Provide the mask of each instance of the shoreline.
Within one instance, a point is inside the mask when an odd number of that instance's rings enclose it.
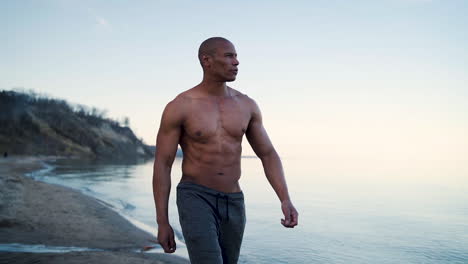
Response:
[[[0,252],[0,262],[28,263],[34,260],[52,263],[190,263],[185,259],[177,256],[161,253],[142,253],[137,251],[150,243],[155,237],[138,228],[116,212],[102,204],[99,200],[67,187],[50,184],[35,180],[24,175],[44,168],[43,163],[54,158],[48,157],[24,157],[18,156],[0,159],[0,244],[7,244],[42,245],[56,247],[73,247],[95,249],[102,251],[86,251],[62,253],[42,253]]]

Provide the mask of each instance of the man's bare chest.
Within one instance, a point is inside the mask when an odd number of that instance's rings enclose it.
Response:
[[[237,100],[231,99],[222,99],[220,100],[195,100],[188,106],[188,113],[185,120],[183,129],[186,135],[195,140],[203,142],[213,140],[220,137],[226,138],[227,137],[240,140],[247,129],[251,116],[250,110]]]

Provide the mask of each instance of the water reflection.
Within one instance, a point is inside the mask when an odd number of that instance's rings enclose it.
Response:
[[[240,181],[246,200],[247,224],[239,263],[464,263],[468,262],[468,238],[465,233],[468,228],[468,182],[465,175],[444,174],[440,171],[428,170],[388,170],[384,168],[352,169],[348,166],[330,169],[333,165],[301,159],[287,159],[283,160],[292,198],[300,213],[299,226],[293,229],[285,229],[279,224],[282,217],[279,201],[264,175],[260,159],[242,159],[242,177]],[[155,211],[152,193],[152,162],[130,165],[79,164],[66,161],[57,163],[54,170],[45,174],[42,179],[46,181],[73,187],[107,202],[125,214],[142,222],[156,233]],[[175,201],[175,188],[181,176],[181,160],[177,158],[172,169],[172,188],[169,203],[169,217],[178,237],[182,241]]]

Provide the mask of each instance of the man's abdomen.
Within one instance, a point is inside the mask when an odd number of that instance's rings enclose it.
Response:
[[[184,151],[184,155],[182,165],[182,171],[183,175],[181,181],[193,182],[217,190],[225,192],[236,192],[241,191],[238,182],[241,175],[240,159],[241,151],[232,151],[221,153],[211,153],[200,150],[194,153],[194,149],[186,148]]]

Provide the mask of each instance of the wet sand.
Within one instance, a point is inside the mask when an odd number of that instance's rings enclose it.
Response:
[[[40,244],[48,246],[79,247],[104,250],[100,252],[41,253],[18,253],[0,252],[0,263],[165,263],[189,263],[188,261],[179,257],[167,254],[136,252],[152,242],[147,242],[155,237],[139,229],[112,210],[103,205],[100,201],[69,188],[39,182],[25,176],[23,174],[42,168],[41,158],[21,157],[13,157],[0,160],[0,244],[18,243],[32,245]]]

